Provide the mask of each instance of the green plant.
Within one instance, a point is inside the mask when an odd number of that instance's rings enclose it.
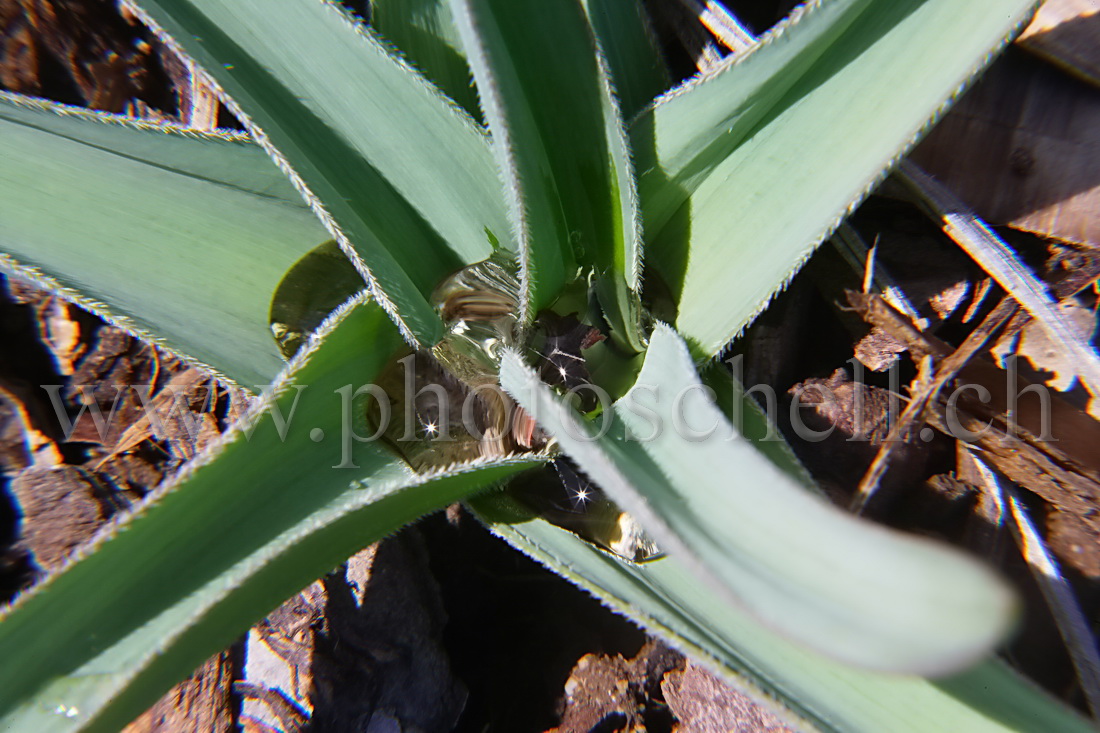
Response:
[[[1031,0],[836,0],[808,4],[740,61],[663,96],[666,78],[635,1],[376,0],[375,24],[407,60],[330,3],[311,1],[144,0],[136,11],[168,43],[201,66],[226,93],[252,138],[141,125],[6,95],[0,106],[4,265],[242,385],[267,385],[248,419],[65,568],[16,601],[0,623],[0,712],[7,727],[117,729],[168,686],[287,597],[367,543],[450,501],[468,499],[493,531],[643,625],[819,727],[831,729],[1084,729],[1084,723],[1015,677],[986,655],[1011,623],[1012,598],[992,574],[948,549],[872,527],[824,505],[784,446],[719,439],[694,442],[673,431],[645,443],[625,439],[646,426],[624,401],[605,411],[610,431],[595,438],[591,421],[560,401],[526,364],[538,313],[578,310],[590,285],[613,341],[593,351],[594,380],[616,395],[651,384],[687,395],[681,406],[691,425],[729,424],[752,434],[763,421],[722,368],[709,364],[1026,16]],[[643,522],[669,557],[633,564],[502,501],[488,489],[546,460],[543,453],[498,456],[416,470],[384,443],[351,440],[347,428],[367,430],[362,386],[377,380],[407,344],[430,349],[448,332],[431,295],[448,275],[493,256],[518,262],[517,336],[497,355],[502,385],[591,477]],[[368,286],[332,312],[286,365],[269,330],[269,305],[288,272],[325,297],[332,283],[293,266],[331,236]],[[642,251],[661,285],[642,298]],[[725,414],[699,395],[703,383],[715,389]]]

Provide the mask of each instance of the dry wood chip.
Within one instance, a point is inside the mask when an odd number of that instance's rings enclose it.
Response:
[[[118,490],[135,489],[143,493],[162,481],[166,456],[116,452],[104,461],[90,460],[85,467],[66,465],[58,446],[65,436],[45,391],[40,388],[0,377],[0,388],[10,423],[15,423],[29,449],[23,459],[4,460],[8,468],[22,468],[9,484],[21,514],[19,543],[43,571],[52,571],[96,533],[106,519],[129,505],[130,497]],[[121,395],[109,429],[101,431],[87,410],[77,421],[68,440],[113,445],[142,414],[141,404],[132,387],[159,382],[160,360],[154,349],[137,342],[119,329],[101,324],[64,301],[13,281],[8,287],[15,301],[33,308],[40,346],[52,355],[65,385],[53,407],[64,415],[86,399],[100,407],[104,419],[111,413],[116,396]],[[232,666],[229,654],[219,654],[207,661],[195,674],[171,690],[126,730],[130,733],[190,731],[227,731],[233,728],[234,705],[231,699]],[[218,426],[212,415],[199,415],[198,448],[218,433]],[[169,375],[182,367],[169,357],[163,370]],[[176,456],[186,454],[167,441]]]
[[[586,654],[577,662],[565,684],[560,725],[546,733],[566,733],[595,730],[642,732],[646,730],[645,716],[661,695],[662,681],[668,673],[681,669],[685,661],[683,656],[657,641],[650,639],[634,657],[628,660],[620,655]]]
[[[202,407],[204,402],[211,399],[213,387],[209,375],[196,368],[190,368],[173,376],[165,386],[151,399],[138,392],[143,407],[141,417],[123,433],[117,444],[111,447],[112,452],[123,452],[132,449],[145,440],[152,437],[169,442],[186,460],[194,456],[193,446],[199,441],[202,425],[191,411]]]
[[[75,317],[77,310],[75,306],[57,297],[52,297],[46,303],[39,315],[39,323],[43,327],[45,343],[50,347],[61,375],[71,375],[75,369],[74,364],[83,354],[88,345],[82,340],[81,327]]]
[[[1063,392],[1070,390],[1078,379],[1076,363],[1055,344],[1044,327],[1031,319],[1023,328],[1017,340],[1016,334],[998,341],[992,351],[998,358],[1000,367],[1006,368],[1006,360],[1014,354],[1025,357],[1034,370],[1053,374],[1044,384]],[[1089,341],[1096,329],[1096,313],[1084,306],[1074,298],[1066,298],[1059,303],[1059,308],[1075,332],[1082,340]]]
[[[178,684],[143,714],[124,729],[122,733],[223,733],[234,729],[233,720],[233,702],[231,698],[233,667],[229,652],[224,652],[210,658],[187,679]]]
[[[1047,331],[1052,342],[1072,357],[1081,383],[1099,403],[1100,399],[1100,358],[1090,343],[1082,339],[1065,317],[1046,283],[1039,279],[1027,264],[1021,261],[1015,250],[975,215],[957,195],[910,161],[902,160],[895,174],[913,193],[915,201],[933,217],[939,219],[945,233],[1003,288]],[[1100,404],[1095,409],[1100,412]]]
[[[937,399],[941,391],[985,345],[995,332],[1009,320],[1018,307],[1011,298],[1005,297],[972,333],[966,339],[961,346],[937,364],[933,373],[929,365],[931,355],[925,355],[921,361],[921,374],[913,387],[910,401],[878,451],[875,458],[860,484],[852,505],[854,510],[859,511],[865,506],[877,488],[886,469],[891,451],[912,429],[923,424],[923,415],[930,402]],[[859,299],[851,296],[853,304]]]
[[[17,92],[40,95],[45,92],[79,95],[73,102],[83,101],[87,106],[111,112],[122,112],[132,98],[143,96],[154,98],[158,96],[157,86],[165,81],[158,74],[156,55],[152,44],[140,40],[140,31],[123,20],[111,3],[93,0],[0,0],[0,71],[0,79],[6,88]]]
[[[1072,567],[1084,576],[1095,580],[1100,579],[1100,522],[1096,521],[1100,511],[1099,507],[1094,509],[1087,519],[1070,512],[1055,508],[1046,515],[1046,529],[1050,544],[1060,561]]]
[[[1001,431],[1011,429],[1016,443],[1024,443],[1049,456],[1049,460],[1085,477],[1092,483],[1100,482],[1100,458],[1095,449],[1100,443],[1100,424],[1079,408],[1061,399],[1043,386],[1032,384],[1021,375],[1003,370],[984,358],[971,360],[960,372],[957,383],[975,386],[959,392],[956,408],[962,413],[966,411],[979,427],[992,424]],[[930,355],[938,359],[944,359],[955,350],[935,337],[918,331],[909,321],[880,298],[852,293],[850,303],[870,325],[878,325],[906,343],[915,360]],[[977,398],[978,387],[983,389],[982,399]]]
[[[21,381],[0,376],[0,401],[7,404],[19,425],[27,461],[39,466],[54,466],[62,463],[62,458],[55,439],[59,439],[54,430],[54,423],[30,386]]]
[[[1010,52],[1001,57],[912,153],[910,158],[969,203],[984,220],[1059,239],[1095,247],[1100,245],[1100,176],[1100,91],[1088,88],[1038,60]]]
[[[78,547],[92,537],[105,518],[105,512],[97,496],[97,489],[91,477],[84,471],[73,466],[62,465],[48,467],[32,466],[19,473],[11,482],[10,489],[18,504],[22,515],[20,543],[32,554],[36,564],[46,572],[56,567]]]
[[[684,671],[673,671],[664,677],[661,688],[670,708],[677,719],[676,733],[790,733],[794,730],[776,716],[774,712],[758,703],[751,697],[729,686],[709,672],[689,661]]]
[[[858,341],[854,348],[854,354],[861,364],[876,372],[886,371],[898,360],[899,356],[907,351],[907,347],[904,343],[880,328],[873,328],[870,332]]]
[[[1016,40],[1020,46],[1094,85],[1100,85],[1100,0],[1048,0],[1042,4],[1031,23]]]
[[[24,441],[24,422],[19,413],[17,407],[12,401],[5,399],[0,399],[0,469],[10,474],[25,468],[31,463],[31,457]]]

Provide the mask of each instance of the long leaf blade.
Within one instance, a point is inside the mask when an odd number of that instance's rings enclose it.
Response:
[[[820,59],[873,0],[836,0],[810,3],[794,13],[762,39],[752,53],[729,58],[717,72],[692,79],[657,100],[631,123],[631,138],[640,170],[639,188],[644,208],[644,222],[648,240],[658,234],[701,184],[737,148],[804,74]]]
[[[881,670],[929,673],[961,668],[987,652],[1005,633],[1013,618],[1014,600],[1007,587],[986,568],[954,551],[924,539],[892,532],[849,515],[811,494],[735,434],[715,405],[705,398],[686,346],[667,326],[657,326],[636,386],[614,406],[611,432],[599,439],[510,351],[503,357],[501,383],[595,482],[638,520],[668,552],[676,554],[703,584],[791,638],[841,660]]]
[[[667,89],[670,83],[670,76],[649,23],[645,9],[640,0],[583,0],[601,49],[607,60],[611,78],[624,119],[629,120]]]
[[[632,191],[633,179],[619,115],[584,10],[577,2],[516,2],[512,0],[453,0],[452,9],[475,77],[506,183],[513,224],[520,242],[524,318],[528,320],[555,301],[563,286],[575,278],[577,262],[596,267],[601,299],[618,339],[639,346],[638,259],[636,201]]]
[[[447,0],[374,0],[371,4],[370,23],[431,81],[475,119],[480,119],[477,93],[473,84],[470,70]]]
[[[601,80],[601,104],[606,136],[610,143],[613,183],[619,194],[620,217],[631,228],[620,241],[600,240],[597,245],[604,254],[604,269],[615,268],[616,253],[610,248],[616,246],[623,251],[620,257],[624,265],[600,282],[600,295],[615,335],[629,350],[638,350],[642,344],[638,322],[638,277],[640,262],[637,203],[633,183],[619,184],[632,179],[632,169],[626,144],[621,128],[623,117],[630,118],[667,87],[669,77],[639,2],[592,0],[584,4],[610,74],[610,80]],[[435,83],[473,115],[480,114],[466,59],[451,12],[444,0],[381,0],[372,5],[371,23],[392,42]]]
[[[632,140],[639,162],[648,254],[677,307],[676,326],[689,340],[697,357],[713,356],[756,315],[823,238],[919,134],[1030,13],[1032,0],[979,0],[961,5],[950,0],[838,0],[806,5],[795,21],[782,27],[735,64],[667,96],[633,125]]]
[[[487,258],[498,241],[510,247],[505,214],[486,137],[469,119],[332,2],[287,2],[274,5],[260,0],[142,0],[140,13],[180,53],[197,61],[232,98],[235,111],[307,194],[338,242],[358,262],[382,305],[392,312],[409,338],[433,344],[443,329],[428,299],[442,278],[462,266]],[[331,69],[355,70],[353,74],[332,74]]]
[[[493,515],[479,498],[473,504],[493,532],[544,565],[593,594],[611,609],[628,617],[651,633],[665,638],[671,645],[714,666],[738,688],[768,705],[777,702],[804,722],[792,721],[794,728],[809,727],[823,731],[924,733],[928,731],[1007,732],[1028,730],[1084,733],[1093,729],[1090,723],[995,660],[988,660],[963,673],[939,680],[856,669],[801,648],[701,586],[687,567],[671,556],[639,565],[626,563],[575,536],[540,519],[513,525],[493,521]]]
[[[6,95],[0,97],[0,153],[5,173],[0,179],[0,245],[6,254],[3,268],[31,277],[52,279],[45,284],[142,336],[207,365],[247,387],[267,384],[284,366],[268,325],[268,304],[283,274],[299,257],[328,237],[326,232],[261,149],[240,136],[200,134],[166,126],[147,125]]]
[[[23,730],[118,730],[167,688],[285,599],[365,545],[422,515],[466,496],[534,463],[530,460],[504,460],[493,464],[464,466],[432,476],[417,475],[378,442],[359,442],[352,436],[366,434],[363,401],[342,399],[376,377],[402,343],[393,325],[377,305],[349,305],[335,315],[304,350],[260,406],[276,404],[285,421],[285,433],[268,410],[227,438],[217,452],[203,457],[171,485],[161,489],[130,518],[103,535],[91,551],[17,601],[0,619],[3,695],[0,699],[0,727]]]

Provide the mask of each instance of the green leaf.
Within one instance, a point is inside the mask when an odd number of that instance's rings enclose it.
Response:
[[[482,131],[460,110],[331,2],[268,2],[258,0],[140,0],[141,14],[168,44],[195,59],[232,98],[231,108],[301,185],[343,249],[352,253],[368,282],[377,281],[379,302],[394,315],[407,338],[434,344],[443,328],[429,301],[432,290],[448,273],[490,256],[495,240],[508,244],[507,220],[489,147]]]
[[[527,368],[513,351],[504,353],[500,383],[611,498],[637,518],[659,545],[689,568],[696,581],[794,640],[838,659],[876,669],[898,672],[937,673],[958,669],[982,656],[1005,635],[1014,616],[1015,600],[1006,585],[981,564],[943,545],[885,529],[844,512],[807,491],[739,435],[705,396],[686,345],[668,326],[657,325],[636,386],[606,414],[610,432],[601,437]]]
[[[228,434],[216,452],[199,458],[171,485],[159,489],[126,521],[110,528],[84,555],[19,599],[0,621],[0,686],[0,728],[15,730],[119,730],[167,689],[285,599],[363,547],[429,511],[445,506],[537,462],[519,459],[458,466],[434,475],[417,475],[378,442],[354,442],[351,431],[366,437],[365,404],[341,397],[376,378],[402,343],[395,329],[379,306],[352,304],[336,313],[307,347],[253,413],[257,419]],[[274,420],[273,401],[282,420]]]
[[[714,402],[722,411],[723,415],[741,435],[753,443],[761,455],[807,490],[824,495],[767,414],[752,398],[747,395],[738,375],[731,374],[722,363],[714,362],[701,371],[700,378],[705,386],[714,392]]]
[[[477,93],[458,33],[446,0],[372,0],[370,25],[397,47],[408,60],[430,80],[474,118],[480,121]]]
[[[644,10],[637,1],[590,0],[585,6],[614,81],[602,91],[602,103],[613,154],[615,180],[632,180],[632,170],[621,128],[621,115],[614,108],[614,100],[623,106],[623,116],[631,117],[668,86],[668,74],[647,24]],[[390,40],[430,79],[475,117],[481,117],[470,71],[449,9],[443,0],[376,0],[372,6],[372,25]],[[637,275],[641,268],[638,247],[636,197],[632,184],[620,187],[620,209],[635,230],[617,245],[623,248],[623,259],[632,263],[630,273],[621,272],[600,282],[601,299],[614,328],[613,334],[630,352],[642,348],[642,338],[638,322]],[[598,243],[604,250],[605,265],[614,266],[616,242],[603,240]]]
[[[452,8],[475,78],[508,190],[509,207],[521,247],[522,310],[527,321],[554,302],[563,286],[575,278],[577,262],[596,267],[600,299],[617,340],[636,349],[641,345],[637,288],[639,264],[636,205],[631,168],[620,119],[583,8],[577,2],[517,2],[513,0],[452,0]]]
[[[610,70],[610,75],[623,118],[629,120],[667,89],[670,83],[669,74],[649,24],[645,10],[640,0],[583,0],[592,26]]]
[[[0,157],[5,163],[0,183],[0,244],[8,256],[0,256],[0,266],[39,282],[139,335],[209,366],[245,386],[266,385],[284,365],[270,333],[267,310],[274,291],[285,271],[301,256],[328,236],[286,179],[260,148],[237,135],[196,133],[169,126],[150,125],[1,94],[0,99]]]
[[[658,234],[704,180],[749,137],[750,133],[774,110],[782,98],[832,47],[840,51],[838,38],[874,0],[834,0],[812,3],[792,14],[763,38],[752,52],[729,58],[718,72],[698,76],[665,94],[631,123],[631,138],[640,172],[639,188],[643,203],[647,240]]]
[[[841,732],[890,732],[964,731],[974,733],[1021,731],[1057,731],[1061,733],[1084,733],[1094,729],[1072,709],[1062,705],[996,660],[987,660],[960,674],[937,680],[857,669],[815,654],[776,634],[774,630],[737,608],[732,608],[713,592],[699,583],[688,567],[672,556],[639,565],[628,563],[540,519],[512,525],[493,521],[483,496],[472,503],[492,531],[523,552],[594,595],[607,606],[717,670],[736,687],[766,703],[778,700],[782,705],[781,717],[799,716],[809,725],[794,726]]]
[[[736,63],[671,93],[635,122],[630,133],[640,172],[648,257],[677,305],[676,328],[688,339],[697,358],[714,355],[756,315],[810,253],[934,118],[1029,14],[1033,0],[977,0],[963,4],[949,0],[838,0],[809,4]]]

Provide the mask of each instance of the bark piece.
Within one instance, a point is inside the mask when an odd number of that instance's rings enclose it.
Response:
[[[756,733],[762,731],[773,733],[789,733],[793,731],[770,710],[761,705],[745,694],[729,686],[709,672],[690,661],[684,670],[671,672],[664,678],[661,687],[667,703],[679,722],[674,730],[678,733]]]
[[[22,544],[33,556],[35,563],[46,572],[56,567],[79,546],[92,537],[105,518],[103,507],[96,497],[96,488],[87,473],[73,466],[62,465],[50,467],[33,466],[26,469],[13,479],[10,488],[18,503],[22,516]]]
[[[1009,51],[977,83],[914,151],[910,157],[971,205],[982,218],[993,224],[1005,224],[1041,235],[1093,246],[1100,246],[1100,218],[1095,215],[1100,205],[1100,94],[1037,60]]]
[[[1100,482],[1100,460],[1094,448],[1100,444],[1100,425],[1079,408],[1031,383],[1019,374],[1000,369],[986,358],[974,358],[960,372],[955,384],[974,386],[954,393],[959,408],[987,421],[977,424],[981,429],[989,424],[988,419],[996,420],[1002,427],[1011,427],[1014,442],[1029,444],[1049,455],[1052,462],[1082,474],[1091,483]],[[934,336],[920,332],[903,316],[878,297],[849,292],[849,303],[870,325],[881,327],[906,344],[915,360],[929,356],[939,360],[947,358],[955,350]],[[1007,410],[1016,401],[1011,426],[1007,425]],[[979,400],[973,387],[979,386],[985,390]]]
[[[1073,513],[1053,508],[1047,513],[1046,526],[1048,543],[1060,562],[1071,567],[1087,578],[1094,580],[1100,579],[1100,522],[1096,521],[1100,512],[1100,508],[1095,508],[1089,517],[1093,521],[1088,521]]]
[[[46,96],[70,103],[82,103],[92,108],[118,113],[123,112],[131,101],[140,98],[170,110],[169,97],[163,91],[167,81],[159,64],[153,45],[146,39],[149,35],[142,27],[125,22],[112,2],[102,0],[0,0],[0,31],[5,31],[0,48],[0,82],[13,91]]]
[[[661,681],[669,672],[682,668],[684,656],[658,641],[650,639],[630,661],[619,655],[586,654],[577,662],[565,684],[561,725],[547,733],[570,733],[574,731],[646,731],[647,721],[658,708],[664,708],[661,696]]]
[[[790,428],[800,439],[793,444],[800,458],[814,475],[824,480],[823,486],[838,503],[847,503],[852,489],[871,463],[902,409],[901,400],[889,390],[863,383],[861,374],[853,381],[844,369],[837,369],[830,377],[806,379],[790,388],[787,393],[798,403],[797,414],[798,422]],[[884,479],[885,485],[894,489],[899,481],[907,483],[922,472],[929,455],[928,446],[922,441],[895,444],[890,470]]]
[[[229,652],[224,652],[211,658],[187,679],[174,687],[149,709],[124,729],[122,733],[222,733],[233,729],[233,702],[231,698],[232,665]]]
[[[43,332],[43,340],[49,347],[53,354],[58,367],[59,374],[64,375],[72,374],[75,368],[73,363],[82,356],[87,344],[81,337],[81,327],[77,318],[78,308],[55,296],[47,300],[38,319]]]
[[[881,329],[873,328],[869,333],[859,340],[854,348],[854,356],[865,366],[873,371],[878,372],[886,371],[898,361],[899,356],[908,349],[904,344]]]
[[[1020,46],[1094,85],[1100,85],[1100,0],[1048,0],[1042,4],[1031,23],[1018,37],[1017,42]]]

